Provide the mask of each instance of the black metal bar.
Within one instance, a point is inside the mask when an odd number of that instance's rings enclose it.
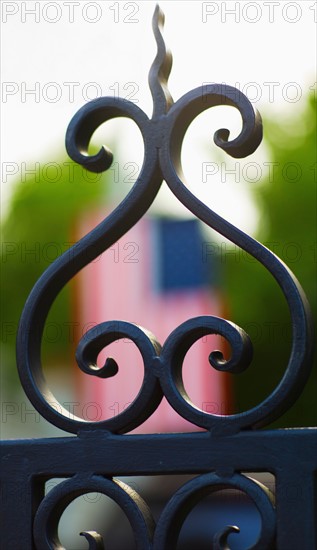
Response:
[[[33,549],[33,511],[37,509],[39,502],[35,503],[37,493],[33,491],[33,480],[30,465],[26,455],[28,454],[29,442],[27,442],[24,447],[23,456],[11,458],[10,454],[4,457],[1,461],[1,487],[0,506],[1,523],[0,546],[1,550],[12,549],[10,548],[19,550],[23,548]]]
[[[12,461],[18,465],[24,462],[28,465],[27,471],[29,475],[36,472],[48,477],[68,476],[76,472],[92,471],[104,475],[153,475],[179,473],[201,473],[209,470],[268,471],[275,474],[290,464],[290,456],[293,464],[301,469],[306,468],[313,472],[316,467],[317,445],[317,427],[308,429],[296,429],[253,431],[241,432],[231,436],[213,436],[208,432],[180,434],[118,435],[96,431],[86,432],[74,437],[33,440],[9,441],[2,443],[3,471],[12,471]],[[25,447],[29,460],[25,461]],[[94,447],[98,448],[98,452],[92,452]],[[135,458],[128,461],[127,456]]]
[[[310,465],[306,467],[306,458],[301,454],[301,461],[294,460],[294,456],[296,452],[295,448],[289,447],[285,454],[284,464],[279,469],[276,479],[276,500],[277,522],[277,548],[308,548],[317,548],[317,542],[316,519],[317,515],[316,496],[316,487],[313,481],[315,468],[313,465],[316,459],[316,451],[313,446],[308,445],[306,451],[312,459]]]

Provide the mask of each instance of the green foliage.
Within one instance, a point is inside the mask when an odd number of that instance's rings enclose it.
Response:
[[[106,194],[106,182],[104,176],[89,173],[80,166],[66,159],[53,166],[42,164],[35,175],[16,185],[9,212],[2,226],[2,274],[1,297],[2,331],[2,375],[12,384],[17,383],[15,360],[15,341],[18,322],[26,299],[36,281],[53,260],[70,248],[73,239],[72,234],[76,220],[91,207],[102,201]],[[54,338],[54,353],[57,357],[68,351],[67,331],[58,329],[71,321],[70,294],[70,285],[67,285],[55,302],[49,317],[51,331],[43,342],[44,354],[50,339]]]
[[[261,216],[259,240],[276,253],[292,270],[301,284],[311,305],[316,326],[316,141],[316,101],[312,96],[307,103],[307,108],[298,121],[287,120],[283,126],[283,121],[279,120],[279,124],[271,120],[264,120],[265,140],[271,151],[271,172],[267,177],[253,192],[260,208]],[[239,405],[244,409],[256,404],[271,392],[283,374],[288,361],[291,339],[290,320],[287,306],[280,290],[272,277],[268,276],[266,270],[257,264],[248,255],[228,256],[227,284],[230,296],[230,306],[235,322],[248,330],[254,342],[255,352],[254,364],[248,371],[235,378]],[[315,370],[298,402],[274,426],[294,426],[313,425],[317,423],[316,396],[317,392],[316,363]]]

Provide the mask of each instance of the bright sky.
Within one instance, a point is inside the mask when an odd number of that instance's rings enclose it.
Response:
[[[157,51],[150,23],[156,2],[97,1],[1,2],[2,63],[2,197],[5,209],[17,177],[25,177],[26,171],[34,169],[36,162],[53,163],[60,160],[63,153],[65,132],[69,122],[78,109],[87,101],[101,95],[119,95],[132,100],[150,116],[152,108],[151,97],[147,82],[148,71]],[[195,1],[160,1],[166,17],[164,37],[173,54],[174,63],[169,82],[169,88],[175,100],[191,89],[209,82],[225,82],[242,90],[262,113],[281,118],[297,118],[304,104],[309,88],[316,91],[316,36],[317,2],[308,0],[298,2],[278,1],[203,2]],[[213,145],[212,136],[217,128],[228,127],[233,138],[239,131],[239,116],[232,109],[224,107],[210,110],[197,118],[190,128],[183,147],[183,166],[191,189],[210,206],[246,231],[253,232],[256,226],[256,212],[248,191],[266,173],[269,156],[264,145],[252,156],[240,162],[225,155]],[[131,172],[142,164],[142,142],[134,123],[123,119],[103,126],[95,135],[94,142],[116,146],[118,153],[113,178],[132,180]],[[157,200],[155,210],[184,214],[165,189]],[[118,195],[127,192],[122,183]],[[234,175],[225,172],[235,169]]]

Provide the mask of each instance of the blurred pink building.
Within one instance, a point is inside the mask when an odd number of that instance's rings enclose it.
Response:
[[[166,218],[143,218],[110,249],[104,253],[80,273],[76,289],[76,318],[80,319],[79,337],[95,324],[110,320],[122,320],[132,322],[142,326],[153,333],[162,345],[167,337],[179,324],[192,317],[209,314],[221,317],[225,314],[223,300],[216,288],[217,268],[217,259],[205,251],[210,250],[202,235],[199,222],[195,219],[181,220]],[[105,380],[78,374],[80,400],[85,406],[87,420],[99,420],[116,415],[129,406],[139,391],[143,375],[143,364],[141,356],[134,343],[128,340],[120,340],[110,345],[99,356],[101,366],[107,357],[113,357],[119,365],[118,375]],[[213,370],[208,361],[209,353],[216,349],[224,350],[225,343],[220,337],[211,335],[203,338],[194,344],[186,356],[183,371],[184,386],[195,405],[206,412],[221,414],[230,412],[230,389],[227,375]],[[164,398],[156,412],[135,432],[190,431],[197,428],[176,414]],[[79,226],[80,235],[85,234],[105,217],[105,212],[89,215]]]

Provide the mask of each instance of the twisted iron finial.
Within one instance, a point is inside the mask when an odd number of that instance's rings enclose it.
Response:
[[[168,89],[168,79],[172,66],[172,54],[166,47],[162,34],[165,18],[164,14],[158,5],[157,5],[154,13],[152,25],[157,45],[157,54],[149,72],[149,84],[153,100],[153,113],[152,118],[153,120],[157,118],[161,115],[166,114],[173,103],[172,97]]]

